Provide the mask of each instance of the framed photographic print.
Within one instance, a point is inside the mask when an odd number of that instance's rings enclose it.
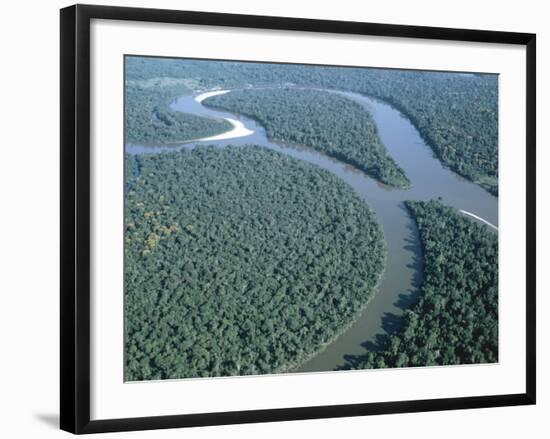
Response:
[[[61,10],[61,429],[84,433],[535,404],[535,34],[193,12],[77,5]]]

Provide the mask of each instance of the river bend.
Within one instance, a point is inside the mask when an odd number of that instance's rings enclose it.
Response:
[[[428,200],[441,197],[444,203],[454,207],[493,230],[498,227],[498,199],[475,184],[459,176],[440,163],[411,122],[398,111],[385,103],[354,92],[332,91],[353,100],[364,106],[374,118],[381,139],[389,154],[402,168],[413,184],[407,189],[394,189],[378,182],[357,169],[309,148],[270,142],[262,126],[250,118],[228,112],[211,109],[201,103],[214,94],[182,97],[170,104],[173,110],[209,117],[230,119],[234,132],[238,127],[240,135],[236,137],[224,134],[207,139],[188,142],[179,146],[150,146],[126,144],[126,152],[137,154],[173,151],[178,148],[192,148],[199,144],[212,144],[218,146],[256,144],[316,165],[331,172],[346,182],[370,205],[383,229],[387,248],[386,265],[379,289],[351,326],[335,340],[294,371],[299,372],[314,372],[332,370],[351,364],[354,357],[379,348],[384,336],[399,329],[404,311],[414,303],[423,273],[421,248],[417,228],[402,202],[406,200]]]

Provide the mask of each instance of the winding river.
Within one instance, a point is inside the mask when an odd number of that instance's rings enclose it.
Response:
[[[385,103],[356,93],[332,91],[362,104],[373,116],[380,136],[389,154],[404,170],[412,183],[411,188],[405,190],[391,188],[376,181],[362,172],[312,149],[293,145],[278,144],[269,141],[263,128],[251,118],[212,109],[202,105],[202,101],[213,95],[185,96],[178,99],[171,104],[173,110],[229,120],[235,128],[226,134],[186,143],[176,148],[191,148],[200,143],[212,144],[222,147],[229,145],[257,144],[319,166],[333,173],[349,184],[373,209],[384,231],[387,250],[386,268],[378,291],[352,325],[334,341],[299,367],[294,372],[317,372],[337,369],[353,363],[355,357],[369,350],[379,349],[384,336],[399,329],[404,310],[414,303],[423,274],[421,247],[415,223],[401,203],[406,200],[428,200],[441,197],[444,203],[453,207],[494,231],[498,229],[498,199],[479,187],[454,173],[439,162],[410,121],[397,110]],[[150,146],[126,144],[126,152],[138,154],[175,150],[174,146]]]

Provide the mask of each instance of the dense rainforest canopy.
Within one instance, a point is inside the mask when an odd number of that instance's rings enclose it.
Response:
[[[148,80],[127,80],[125,88],[125,129],[126,143],[158,144],[180,142],[206,137],[230,130],[233,126],[228,122],[221,119],[213,119],[171,110],[169,103],[179,96],[192,93],[188,86],[193,86],[194,82],[183,79],[169,78],[155,78]]]
[[[172,153],[129,155],[125,156],[125,292],[126,380],[137,380],[272,373],[293,370],[346,329],[373,295],[383,270],[385,254],[382,232],[367,204],[346,183],[327,171],[285,155],[254,146],[218,148],[201,146]],[[443,163],[496,195],[498,185],[498,76],[376,69],[127,57],[126,61],[125,94],[126,143],[169,144],[214,135],[232,128],[226,121],[172,111],[169,104],[177,97],[217,88],[232,89],[231,93],[206,99],[205,103],[256,118],[274,141],[306,145],[355,166],[378,180],[400,188],[410,184],[402,169],[387,155],[371,116],[361,105],[343,96],[319,89],[349,90],[387,101],[411,119]],[[424,277],[417,302],[406,312],[403,321],[368,354],[349,359],[348,368],[372,368],[493,362],[498,360],[498,249],[496,235],[438,201],[406,203],[416,221],[423,249]]]
[[[327,171],[287,156],[255,146],[225,148],[203,147],[173,153],[126,155],[126,202],[125,206],[126,246],[125,294],[126,380],[135,380],[255,374],[289,370],[312,355],[347,327],[373,294],[384,267],[384,248],[382,232],[371,210],[348,185]]]
[[[350,367],[362,369],[367,368],[401,367],[487,363],[498,361],[498,237],[484,225],[479,225],[438,201],[406,203],[418,226],[424,255],[424,278],[417,304],[405,312],[403,327],[397,333],[387,336],[380,351],[370,352],[364,356],[350,361]]]
[[[158,59],[139,57],[126,57],[126,73],[128,80],[138,82],[157,81],[161,78],[171,81],[186,81],[186,86],[194,90],[217,87],[228,88],[241,88],[247,86],[269,86],[291,84],[302,86],[347,90],[366,94],[389,102],[409,117],[441,160],[456,172],[479,184],[493,194],[498,194],[498,76],[487,74],[467,74],[389,69],[338,67],[242,62],[228,62],[176,59]]]
[[[278,89],[240,90],[206,99],[203,104],[243,114],[258,120],[265,129],[270,140],[277,142],[285,142],[303,145],[316,149],[341,161],[352,165],[384,183],[397,187],[407,187],[410,183],[404,172],[387,153],[380,139],[373,119],[363,106],[343,96],[324,91],[289,88],[276,88]]]

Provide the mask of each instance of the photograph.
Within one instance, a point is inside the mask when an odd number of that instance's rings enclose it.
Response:
[[[124,63],[124,177],[124,382],[311,373],[347,373],[358,370],[430,367],[461,367],[499,362],[499,199],[499,74],[493,72],[420,70],[362,66],[167,57],[125,54]]]
[[[549,135],[549,50],[550,28],[542,3],[464,0],[454,8],[435,0],[379,2],[321,2],[224,0],[103,0],[84,3],[31,1],[6,3],[3,25],[4,145],[2,160],[2,298],[2,409],[1,438],[57,439],[77,435],[146,439],[329,439],[366,436],[415,439],[545,438],[550,410],[550,380],[540,380],[549,356],[550,325],[542,298],[550,288],[550,196],[550,148],[540,148]]]

